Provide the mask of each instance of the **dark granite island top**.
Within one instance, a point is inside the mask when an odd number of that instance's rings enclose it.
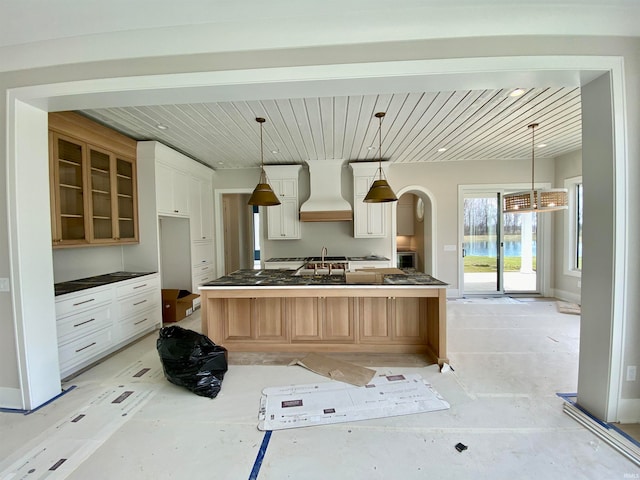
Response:
[[[344,275],[294,275],[292,271],[274,270],[240,270],[200,286],[203,334],[232,351],[259,352],[359,352],[382,353],[424,353],[434,362],[449,362],[446,358],[446,284],[428,275],[408,270],[401,274],[385,274],[382,283],[347,283]]]
[[[344,275],[302,275],[296,276],[289,270],[264,270],[242,269],[202,285],[200,289],[227,287],[297,287],[304,286],[349,288],[366,286],[372,288],[396,286],[414,286],[444,288],[447,284],[427,274],[408,269],[404,270],[405,274],[384,274],[383,284],[357,283],[347,283]]]

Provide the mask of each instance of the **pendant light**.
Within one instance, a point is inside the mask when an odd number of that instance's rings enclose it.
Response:
[[[379,166],[378,170],[380,177],[377,181],[375,179],[363,201],[367,203],[375,203],[392,202],[398,200],[396,196],[384,176],[382,168],[382,156],[381,143],[382,135],[381,128],[382,120],[385,115],[385,112],[379,112],[374,115],[379,119]]]
[[[264,170],[263,147],[263,124],[266,120],[264,118],[258,117],[254,120],[260,124],[261,169],[259,181],[252,194],[248,202],[248,205],[264,206],[270,206],[281,205],[279,200],[268,183],[265,170]]]
[[[539,126],[536,122],[527,126],[531,129],[532,145],[531,182],[531,190],[505,194],[503,198],[503,213],[547,212],[559,210],[564,210],[568,208],[568,190],[559,188],[557,189],[535,189],[534,182],[535,155],[534,151],[535,147],[535,128]]]

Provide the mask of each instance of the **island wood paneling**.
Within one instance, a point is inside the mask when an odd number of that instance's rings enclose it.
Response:
[[[311,286],[274,288],[273,287],[201,287],[203,332],[215,342],[223,345],[231,351],[260,352],[360,352],[383,353],[425,353],[436,363],[448,361],[446,357],[446,288],[409,286],[327,288]]]

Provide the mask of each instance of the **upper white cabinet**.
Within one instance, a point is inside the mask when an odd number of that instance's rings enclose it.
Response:
[[[189,177],[188,173],[168,164],[157,162],[156,167],[156,198],[157,210],[159,214],[174,216],[189,216]]]
[[[213,196],[211,178],[206,178],[191,176],[189,189],[191,197],[190,211],[191,239],[195,242],[211,241],[213,238]]]
[[[273,165],[264,167],[271,186],[281,202],[281,205],[267,207],[267,221],[268,239],[273,240],[278,240],[301,239],[301,233],[299,217],[298,192],[298,178],[301,165]]]
[[[364,203],[363,201],[368,191],[376,176],[379,164],[376,162],[355,162],[350,164],[353,171],[354,189],[354,202],[353,206],[354,222],[354,238],[379,238],[386,237],[387,233],[387,219],[389,208],[388,203]]]

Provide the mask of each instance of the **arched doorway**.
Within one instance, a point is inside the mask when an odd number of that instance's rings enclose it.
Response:
[[[415,252],[415,266],[416,270],[436,276],[437,263],[435,259],[435,206],[433,194],[421,186],[414,185],[403,188],[395,193],[399,199],[394,208],[393,251],[398,259],[405,253]]]

